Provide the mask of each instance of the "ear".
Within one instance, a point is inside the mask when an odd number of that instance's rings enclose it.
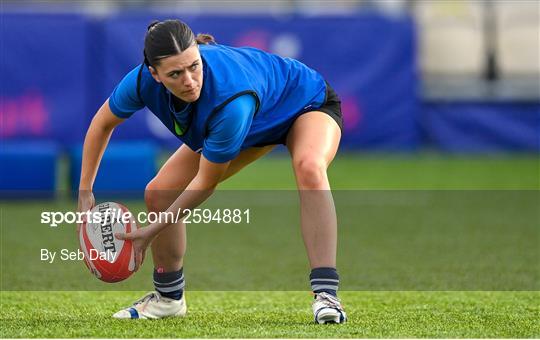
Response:
[[[149,70],[152,76],[156,82],[161,83],[161,80],[160,82],[159,76],[155,68],[151,66],[149,66]]]

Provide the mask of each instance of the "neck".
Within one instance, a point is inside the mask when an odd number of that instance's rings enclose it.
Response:
[[[172,99],[175,111],[178,112],[183,110],[190,104],[186,102],[185,102],[179,98],[171,94],[172,95]]]

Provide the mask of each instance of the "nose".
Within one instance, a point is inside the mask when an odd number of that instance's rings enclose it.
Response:
[[[186,73],[186,74],[183,80],[183,86],[187,88],[192,88],[194,84],[192,75],[190,73]]]

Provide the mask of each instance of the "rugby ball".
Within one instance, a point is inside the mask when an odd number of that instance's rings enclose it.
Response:
[[[95,206],[90,212],[86,221],[82,225],[79,231],[80,250],[82,251],[85,264],[91,272],[99,279],[109,283],[122,281],[126,279],[134,272],[135,266],[135,262],[132,241],[128,240],[120,240],[115,237],[115,233],[128,233],[138,229],[133,216],[126,207],[118,203],[112,202],[106,202]]]

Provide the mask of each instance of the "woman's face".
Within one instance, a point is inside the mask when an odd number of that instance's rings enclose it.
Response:
[[[155,80],[162,83],[167,89],[177,97],[186,102],[194,102],[199,98],[203,83],[202,61],[197,44],[193,45],[179,54],[161,59],[159,65],[150,68],[151,73]]]

